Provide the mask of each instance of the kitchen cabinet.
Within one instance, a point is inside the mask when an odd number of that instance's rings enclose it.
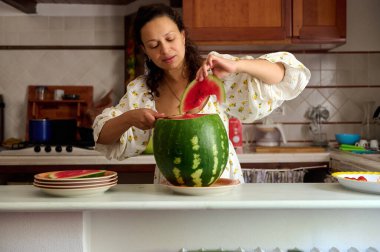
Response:
[[[199,45],[223,45],[256,44],[279,44],[284,45],[308,43],[315,44],[327,44],[325,47],[344,43],[346,38],[346,0],[237,0],[233,1],[223,0],[210,0],[206,1],[198,0],[187,0],[183,2],[183,18],[191,38]]]
[[[346,38],[346,0],[292,0],[293,7],[292,30],[292,42],[329,42],[344,43]]]

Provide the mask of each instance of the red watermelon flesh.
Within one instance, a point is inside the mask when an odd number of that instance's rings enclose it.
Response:
[[[218,102],[221,103],[225,101],[225,92],[223,83],[220,79],[213,75],[208,75],[204,80],[200,81],[195,80],[190,83],[186,89],[182,97],[180,107],[180,114],[183,114],[195,109],[200,108],[202,109],[205,105],[209,96],[212,95],[216,95]]]
[[[48,174],[48,178],[53,179],[70,179],[85,178],[96,177],[100,177],[104,175],[106,171],[104,170],[67,170],[65,171],[59,171],[51,172]]]
[[[168,119],[182,120],[195,118],[204,116],[206,114],[185,114],[181,115],[176,115],[165,117]]]

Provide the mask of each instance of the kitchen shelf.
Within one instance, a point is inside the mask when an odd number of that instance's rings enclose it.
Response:
[[[28,139],[29,120],[34,119],[49,119],[53,120],[60,119],[76,119],[77,127],[90,125],[88,117],[86,113],[93,105],[93,86],[61,86],[45,85],[44,99],[36,99],[36,89],[42,86],[35,85],[37,86],[28,86],[28,110],[27,114],[26,139]],[[53,97],[54,92],[59,89],[64,91],[64,94],[73,94],[78,95],[79,99],[72,99],[54,100]]]

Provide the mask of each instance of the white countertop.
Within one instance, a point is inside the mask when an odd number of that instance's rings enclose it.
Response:
[[[96,196],[67,198],[50,196],[30,185],[16,185],[0,186],[0,211],[67,211],[90,210],[154,210],[171,209],[175,210],[186,209],[197,209],[201,210],[214,209],[335,209],[380,209],[380,195],[361,193],[343,188],[340,184],[332,183],[289,183],[269,184],[260,183],[258,184],[244,184],[225,194],[217,195],[187,196],[174,193],[165,186],[149,184],[119,184],[103,194]]]

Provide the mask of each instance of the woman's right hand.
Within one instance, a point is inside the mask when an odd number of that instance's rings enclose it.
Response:
[[[165,117],[165,114],[157,112],[151,109],[145,108],[130,110],[119,116],[113,118],[107,121],[104,125],[100,133],[98,138],[97,143],[104,144],[112,144],[119,140],[121,135],[131,127],[133,126],[143,130],[147,130],[153,128],[156,121],[159,118]]]
[[[129,122],[130,126],[133,126],[143,130],[147,130],[153,128],[155,123],[158,118],[162,118],[166,116],[164,113],[159,113],[151,109],[145,108],[142,108],[138,109],[134,109],[124,113],[128,113]]]

